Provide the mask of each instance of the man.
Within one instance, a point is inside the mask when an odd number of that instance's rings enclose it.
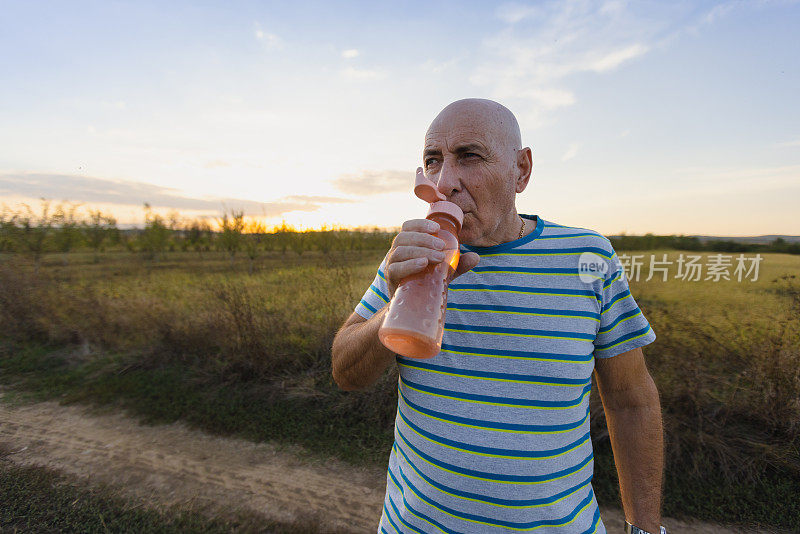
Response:
[[[455,278],[450,284],[441,353],[427,360],[400,357],[382,346],[376,334],[401,279],[443,259],[435,223],[422,219],[406,221],[380,266],[373,283],[332,342],[332,376],[343,390],[363,389],[376,381],[394,360],[400,365],[399,394],[394,443],[389,460],[386,495],[378,532],[496,532],[523,531],[577,533],[605,532],[591,485],[593,459],[589,428],[589,394],[594,370],[606,414],[626,519],[644,532],[659,533],[663,454],[660,404],[657,390],[646,368],[641,347],[654,341],[655,335],[631,294],[621,265],[609,241],[596,232],[563,226],[515,210],[515,196],[526,189],[532,170],[531,148],[522,148],[519,127],[512,113],[496,102],[469,98],[449,104],[435,119],[425,135],[424,170],[448,199],[461,207],[465,214],[459,237],[462,253]]]

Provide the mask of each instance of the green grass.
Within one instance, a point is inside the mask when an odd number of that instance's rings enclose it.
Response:
[[[65,533],[191,533],[269,533],[308,534],[321,532],[319,525],[312,521],[299,521],[295,523],[282,523],[240,510],[223,514],[217,509],[217,517],[210,517],[200,510],[176,508],[164,509],[152,509],[132,499],[119,495],[115,489],[107,486],[90,487],[74,477],[63,475],[47,468],[15,465],[5,457],[10,451],[0,451],[0,531],[10,533],[60,532]]]
[[[45,258],[39,276],[27,265],[10,262],[0,265],[0,332],[6,336],[0,347],[0,380],[35,398],[47,398],[124,408],[150,422],[186,421],[210,432],[302,445],[313,454],[332,455],[353,463],[385,464],[391,444],[396,401],[396,375],[387,375],[369,392],[340,393],[330,379],[329,350],[332,337],[370,283],[383,253],[377,251],[360,255],[274,255],[263,258],[252,276],[244,263],[231,271],[226,257],[169,257],[154,264],[119,255],[97,265],[90,258],[72,259],[66,266],[58,257]],[[800,257],[766,253],[758,281],[687,282],[673,279],[632,282],[632,292],[657,334],[657,341],[644,349],[648,366],[660,390],[667,442],[664,514],[748,525],[793,528],[800,523],[800,322]],[[599,398],[592,392],[592,430],[595,437],[595,488],[600,504],[620,506],[615,472]],[[659,258],[665,252],[674,260],[675,251],[651,251]]]

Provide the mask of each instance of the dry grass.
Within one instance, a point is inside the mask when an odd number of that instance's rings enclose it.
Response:
[[[298,265],[284,266],[280,257],[254,275],[219,268],[215,262],[179,262],[161,265],[157,271],[144,262],[135,267],[122,261],[101,266],[91,263],[54,264],[37,274],[19,260],[0,263],[0,330],[6,335],[21,341],[32,340],[58,345],[79,345],[87,354],[96,350],[139,353],[144,366],[175,359],[197,361],[228,375],[250,378],[295,374],[304,370],[327,367],[332,333],[351,312],[358,286],[353,274],[356,269],[346,261],[332,257],[310,257]]]
[[[667,469],[700,479],[713,469],[731,483],[754,482],[764,476],[769,467],[800,477],[800,257],[778,254],[767,254],[758,281],[666,281],[632,282],[632,292],[658,335],[656,342],[645,349],[647,361],[661,394],[667,444]],[[602,432],[599,401],[595,400],[596,427]]]

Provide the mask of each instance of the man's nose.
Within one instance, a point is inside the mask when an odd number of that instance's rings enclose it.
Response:
[[[454,168],[445,160],[443,163],[439,173],[437,185],[438,190],[449,199],[452,195],[452,194],[460,189],[460,181],[458,177],[458,174]]]

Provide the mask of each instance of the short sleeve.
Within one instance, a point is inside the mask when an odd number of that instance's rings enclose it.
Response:
[[[356,307],[354,311],[366,319],[368,319],[381,308],[389,302],[388,292],[388,288],[385,277],[385,272],[386,258],[385,256],[379,267],[376,275],[371,284]]]
[[[609,274],[605,277],[602,292],[602,305],[599,328],[594,343],[594,357],[599,358],[609,358],[627,351],[650,344],[656,339],[655,333],[639,307],[631,293],[625,271],[615,252],[611,255]]]

